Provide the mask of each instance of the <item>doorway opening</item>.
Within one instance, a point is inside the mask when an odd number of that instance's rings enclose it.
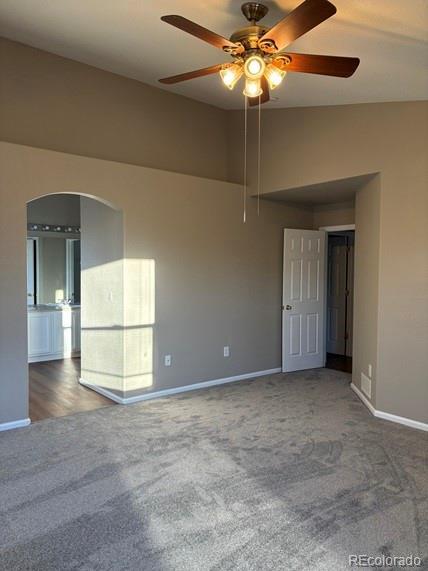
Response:
[[[284,229],[283,272],[282,339],[282,372],[291,372],[308,369],[327,367],[350,373],[352,369],[353,295],[354,285],[354,253],[355,225],[336,227],[322,227],[318,230]]]
[[[327,249],[326,328],[325,336],[326,342],[326,367],[346,372],[352,373],[352,350],[354,275],[354,258],[355,230],[332,230],[327,233]]]
[[[81,311],[85,298],[81,296],[81,252],[85,247],[85,235],[81,233],[81,195],[71,194],[53,194],[32,200],[27,205],[27,315],[29,382],[29,414],[32,421],[42,420],[47,418],[64,416],[78,412],[87,411],[115,404],[109,399],[79,384],[81,374]]]

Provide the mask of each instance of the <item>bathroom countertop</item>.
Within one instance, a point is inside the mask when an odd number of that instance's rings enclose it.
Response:
[[[69,310],[67,309],[73,310],[80,309],[80,305],[76,304],[75,305],[47,304],[41,304],[39,305],[35,305],[27,306],[28,312],[47,312]]]

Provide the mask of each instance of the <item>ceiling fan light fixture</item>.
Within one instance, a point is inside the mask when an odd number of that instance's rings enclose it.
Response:
[[[258,79],[262,77],[265,71],[266,65],[262,57],[256,55],[252,55],[245,61],[244,68],[245,74],[248,79]]]
[[[232,90],[243,74],[243,68],[242,64],[235,63],[230,65],[225,65],[224,68],[220,70],[220,76],[224,84],[228,89]]]
[[[203,68],[160,79],[160,83],[169,85],[213,74],[220,73],[223,82],[229,90],[233,89],[241,76],[245,74],[246,82],[244,93],[249,99],[249,106],[268,103],[270,99],[270,91],[281,84],[287,72],[316,74],[326,76],[346,78],[351,77],[361,61],[354,57],[347,57],[284,52],[292,43],[336,13],[336,7],[328,0],[305,0],[285,16],[272,27],[257,24],[268,12],[268,7],[260,2],[245,2],[242,6],[242,12],[251,25],[235,31],[228,39],[182,16],[176,15],[163,15],[161,20],[229,54],[234,60],[228,64],[220,63]]]
[[[243,93],[246,97],[253,98],[262,95],[263,91],[262,87],[261,89],[260,79],[252,79],[246,78],[245,87]]]
[[[264,74],[268,82],[270,89],[273,90],[280,85],[285,77],[287,72],[278,68],[278,67],[273,64],[267,64]]]

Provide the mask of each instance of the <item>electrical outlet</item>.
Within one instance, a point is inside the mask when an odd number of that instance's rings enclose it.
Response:
[[[164,363],[167,367],[171,366],[172,359],[171,355],[165,355],[164,359]]]
[[[368,377],[371,378],[372,378],[372,366],[370,363],[368,366]]]
[[[230,347],[228,346],[224,346],[224,352],[223,350],[224,356],[225,357],[229,357],[230,355]]]

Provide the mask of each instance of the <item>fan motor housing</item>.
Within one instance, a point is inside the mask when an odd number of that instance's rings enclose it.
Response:
[[[252,50],[258,48],[259,39],[269,30],[265,26],[253,25],[240,29],[236,31],[231,35],[230,40],[234,43],[240,44],[247,50]]]

